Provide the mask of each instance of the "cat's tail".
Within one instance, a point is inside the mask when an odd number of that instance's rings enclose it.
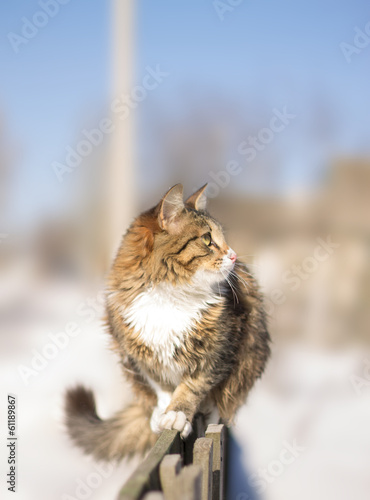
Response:
[[[101,420],[97,414],[93,392],[81,386],[67,390],[65,405],[67,430],[69,435],[75,444],[81,448],[87,454],[91,455],[98,460],[109,460],[132,456],[136,453],[143,455],[156,441],[158,437],[150,428],[150,411],[138,403],[133,403],[107,420]]]

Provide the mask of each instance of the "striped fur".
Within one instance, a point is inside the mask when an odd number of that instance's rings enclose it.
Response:
[[[130,423],[130,440],[125,431],[132,407],[122,411],[110,424],[99,420],[91,404],[89,413],[76,404],[75,390],[68,391],[67,420],[70,434],[77,444],[97,458],[104,458],[120,457],[144,451],[153,444],[157,432],[164,428],[176,428],[185,439],[191,431],[191,422],[196,412],[219,414],[222,420],[229,424],[257,378],[262,374],[269,355],[269,339],[261,296],[255,281],[226,242],[220,224],[205,211],[204,186],[184,203],[182,197],[182,185],[176,185],[168,192],[157,206],[141,215],[133,222],[123,239],[108,280],[107,295],[107,323],[113,342],[113,348],[120,354],[124,375],[131,383],[135,396],[134,411],[141,408],[143,416],[137,425]],[[83,423],[94,421],[94,433],[83,429]],[[137,434],[139,443],[136,448],[132,436]],[[90,400],[86,390],[83,400]],[[99,436],[99,442],[94,442],[94,436]]]

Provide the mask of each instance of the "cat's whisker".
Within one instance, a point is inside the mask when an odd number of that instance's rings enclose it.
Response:
[[[255,267],[259,268],[262,267],[261,264],[251,263],[237,262],[237,264],[242,265],[249,267]]]
[[[256,267],[256,265],[251,263],[242,262],[237,260],[235,263],[235,266],[245,269],[245,268]]]
[[[239,300],[236,292],[234,287],[230,281],[228,279],[228,282],[232,290],[234,295],[237,302],[238,304],[239,302]]]
[[[238,272],[241,272],[253,278],[254,276],[252,274],[245,270],[245,268],[239,267],[238,268]]]
[[[221,270],[221,272],[229,286],[233,294],[234,300],[234,307],[235,305],[235,298],[238,304],[239,302],[239,300],[235,290],[232,284],[228,278],[227,274],[226,276]]]
[[[225,281],[229,284],[228,280],[227,279],[227,274],[226,276],[222,270],[221,268],[220,271]],[[234,305],[235,303],[235,298],[234,300]]]
[[[240,281],[247,289],[251,287],[248,284],[243,278],[233,271],[230,271],[230,274]]]
[[[236,262],[235,265],[241,272],[246,272],[244,273],[250,274],[247,270],[249,266],[250,267],[256,267],[252,264],[248,264],[248,267],[244,264],[239,262]]]
[[[244,280],[240,277],[239,276],[237,277],[242,284],[245,288],[247,290],[251,289],[250,288],[250,285]]]
[[[235,272],[231,270],[230,272],[229,270],[229,275],[233,276],[235,278],[240,280],[241,282],[242,280],[242,278],[238,276]],[[245,283],[244,279],[243,282]]]
[[[240,272],[248,276],[253,278],[253,275],[250,273],[246,271],[242,270],[239,269],[238,272]]]

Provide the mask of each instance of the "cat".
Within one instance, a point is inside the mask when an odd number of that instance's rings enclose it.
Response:
[[[184,202],[182,184],[177,184],[168,191],[157,205],[136,218],[123,238],[108,279],[106,300],[107,324],[113,340],[113,349],[119,354],[124,375],[131,384],[134,396],[132,403],[110,419],[102,420],[98,417],[92,392],[80,386],[68,390],[66,396],[66,421],[68,432],[74,443],[99,460],[120,459],[137,453],[143,454],[155,443],[162,429],[176,429],[185,440],[191,432],[193,416],[199,411],[216,424],[219,420],[230,425],[237,410],[244,402],[256,379],[261,376],[270,354],[270,341],[262,299],[257,284],[245,265],[238,260],[236,254],[226,243],[221,225],[206,211],[205,185]]]

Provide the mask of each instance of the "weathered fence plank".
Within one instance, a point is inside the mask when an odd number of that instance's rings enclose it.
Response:
[[[205,430],[205,426],[204,415],[197,413],[194,418],[192,423],[193,431],[185,441],[184,444],[184,454],[183,459],[184,465],[188,465],[193,463],[193,449],[196,439],[200,437],[204,437]]]
[[[165,498],[162,492],[158,491],[153,491],[145,494],[145,497],[144,495],[143,500],[165,500]]]
[[[176,476],[178,475],[181,469],[182,464],[182,460],[181,456],[177,454],[171,455],[166,455],[161,462],[159,472],[160,476],[160,480],[163,492],[167,500],[171,497],[172,491]]]
[[[187,466],[182,469],[180,473],[175,480],[173,491],[174,495],[169,498],[169,500],[201,500],[201,489],[202,471],[200,466],[192,464]]]
[[[205,436],[213,440],[213,485],[212,500],[226,500],[225,493],[225,466],[224,457],[226,433],[224,424],[210,424],[207,428]]]
[[[194,421],[194,431],[190,439],[183,441],[177,431],[164,430],[158,440],[143,462],[138,467],[120,491],[118,500],[225,500],[225,476],[226,428],[222,425],[209,425],[206,431],[206,437],[199,437],[204,435],[204,417],[200,415]],[[184,462],[186,467],[181,468]]]
[[[193,457],[194,464],[200,466],[202,470],[202,500],[212,500],[212,495],[213,473],[212,469],[213,461],[213,440],[208,438],[198,438],[194,444]]]
[[[181,446],[178,432],[174,430],[170,431],[166,429],[160,436],[157,442],[143,462],[138,467],[123,487],[120,492],[117,500],[136,500],[142,497],[143,494],[150,489],[156,490],[160,490],[159,471],[159,465],[165,455],[171,452],[176,452],[180,451]]]

